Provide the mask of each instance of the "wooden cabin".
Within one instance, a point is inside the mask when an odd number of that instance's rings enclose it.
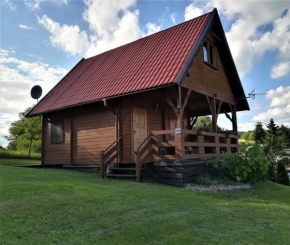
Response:
[[[101,165],[101,176],[106,173],[106,169],[112,165],[116,166],[121,163],[132,163],[138,181],[140,181],[140,170],[146,162],[164,162],[179,163],[215,157],[226,152],[235,152],[238,146],[237,137],[237,111],[250,110],[228,45],[217,10],[215,9],[209,13],[125,45],[87,59],[83,59],[28,113],[28,117],[42,115],[43,120],[42,131],[42,165]],[[212,121],[212,132],[206,132],[194,125],[198,116],[211,115]],[[231,132],[217,132],[217,122],[219,114],[226,114],[233,126]]]

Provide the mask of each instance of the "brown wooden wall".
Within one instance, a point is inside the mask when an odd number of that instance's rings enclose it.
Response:
[[[72,159],[73,164],[100,164],[100,152],[109,146],[112,142],[116,141],[115,116],[112,112],[108,110],[100,103],[90,106],[86,106],[73,110],[65,111],[61,113],[53,113],[47,117],[51,119],[62,119],[64,122],[65,142],[60,144],[51,144],[51,123],[45,123],[44,128],[44,164],[70,164]],[[72,132],[72,145],[71,142],[71,130]],[[71,153],[71,146],[72,148],[72,156]]]
[[[116,140],[115,119],[115,115],[110,111],[103,107],[104,108],[99,107],[92,111],[85,114],[81,113],[73,117],[73,164],[99,164],[101,159],[100,156],[101,151],[106,149],[110,144]]]
[[[203,46],[199,52],[192,66],[189,71],[189,77],[186,78],[182,85],[183,87],[191,89],[198,92],[211,96],[216,93],[217,94],[217,98],[227,102],[234,103],[234,97],[227,77],[217,48],[215,48],[216,52],[217,60],[217,65],[216,69],[206,64],[205,63],[203,57]],[[211,43],[215,45],[215,41],[212,35],[210,33],[207,37],[207,40]]]
[[[70,137],[71,133],[70,122],[70,117],[66,117],[61,119],[63,119],[64,126],[63,124],[64,130],[64,143],[58,144],[51,144],[51,124],[49,123],[45,123],[44,126],[44,142],[43,147],[44,147],[43,151],[44,157],[43,156],[44,164],[69,164],[70,160]]]

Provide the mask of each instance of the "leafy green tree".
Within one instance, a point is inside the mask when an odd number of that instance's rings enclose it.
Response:
[[[254,138],[255,142],[259,144],[263,144],[266,137],[266,133],[261,122],[257,122],[255,127],[254,134]]]
[[[31,109],[27,108],[24,112],[19,113],[19,115],[20,119],[12,123],[9,129],[9,136],[5,136],[5,138],[9,141],[10,141],[8,148],[11,149],[18,150],[24,146],[26,145],[26,147],[25,147],[28,151],[29,156],[30,156],[32,147],[34,141],[36,141],[40,142],[41,136],[41,117],[39,116],[34,117],[30,118],[25,118],[26,113]]]
[[[195,124],[194,123],[194,127],[202,127],[203,129],[203,131],[207,131],[208,132],[212,131],[212,120],[210,116],[199,116]],[[218,131],[222,131],[223,129],[217,125],[217,129]]]
[[[247,141],[253,141],[254,139],[254,133],[252,132],[246,132],[244,133],[242,138],[246,140]]]
[[[287,173],[286,170],[285,166],[282,161],[280,161],[278,162],[277,171],[277,181],[279,184],[283,184],[284,185],[289,186],[289,178]]]
[[[290,148],[290,128],[287,127],[282,124],[279,128],[278,130],[278,134],[282,139],[285,144],[285,148],[288,148],[286,149]]]
[[[268,132],[270,134],[274,136],[277,136],[278,134],[278,128],[279,128],[274,122],[273,118],[271,118],[269,124],[267,124]]]

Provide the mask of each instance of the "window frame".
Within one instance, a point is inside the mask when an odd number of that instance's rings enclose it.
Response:
[[[216,49],[215,45],[207,40],[204,43],[203,48],[203,59],[205,64],[217,70],[217,60]],[[204,49],[205,48],[207,52],[207,62],[204,58],[205,58]],[[212,63],[211,61],[212,58]]]
[[[61,144],[65,143],[65,137],[64,128],[64,124],[63,120],[55,120],[51,122],[51,144]],[[54,136],[53,135],[53,124],[57,124],[55,123],[61,123],[62,127],[62,141],[59,141],[55,140]]]

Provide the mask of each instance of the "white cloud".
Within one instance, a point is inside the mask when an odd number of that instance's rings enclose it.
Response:
[[[67,73],[67,70],[60,67],[56,67],[40,62],[28,62],[12,57],[13,52],[6,50],[1,50],[0,54],[5,54],[0,56],[0,95],[1,93],[0,102],[0,135],[8,134],[8,128],[11,122],[18,119],[18,113],[31,106],[36,102],[30,96],[30,89],[37,84],[43,88],[43,96]]]
[[[4,0],[3,3],[12,11],[16,11],[17,9],[16,5],[11,2],[13,1],[9,0]]]
[[[266,112],[258,114],[258,115],[253,118],[253,121],[260,121],[264,123],[267,123],[271,118],[275,119],[273,120],[279,124],[281,124],[285,122],[289,122],[290,120],[290,106],[288,106],[283,108],[279,107],[272,109],[268,109]]]
[[[24,0],[25,5],[29,8],[30,11],[36,11],[40,9],[40,5],[42,1],[43,2],[46,0]],[[52,2],[58,5],[62,5],[62,4],[66,5],[68,4],[68,0],[52,0]]]
[[[20,24],[18,27],[22,29],[33,30],[37,30],[37,28],[32,27],[25,25]]]
[[[57,47],[72,55],[81,54],[85,52],[89,47],[89,44],[88,37],[85,31],[80,31],[79,27],[77,25],[71,26],[73,25],[64,25],[62,26],[45,15],[40,18],[41,17],[37,17],[40,24],[52,34],[50,37],[51,44],[55,47]]]
[[[221,0],[213,0],[205,1],[195,0],[185,8],[185,19],[188,19],[209,11],[216,7],[221,15],[230,23],[232,23],[230,30],[226,34],[232,53],[240,75],[242,76],[251,71],[255,63],[259,61],[266,51],[273,51],[277,52],[277,56],[278,62],[289,61],[290,57],[290,1],[279,1],[278,3],[275,1],[243,1]],[[263,33],[259,29],[268,24],[273,24],[273,30]],[[283,17],[282,15],[286,9],[288,11]]]
[[[282,62],[274,66],[271,71],[271,78],[276,79],[282,77],[286,75],[290,72],[290,61],[286,62]]]
[[[44,1],[42,0],[24,0],[25,5],[29,8],[30,11],[35,11],[40,9],[40,5],[41,1]]]
[[[150,35],[155,33],[161,31],[161,26],[158,25],[154,23],[147,23],[146,26],[147,30],[148,30],[146,34],[143,35],[145,36]]]
[[[267,98],[272,99],[271,104],[272,107],[279,106],[284,106],[290,105],[290,85],[289,87],[285,87],[281,86],[276,89],[277,90],[272,90],[268,91]]]
[[[269,109],[265,112],[259,114],[252,119],[252,121],[261,121],[265,123],[269,121],[272,117],[277,124],[288,123],[290,122],[290,87],[285,87],[281,86],[274,90],[270,90],[267,95],[267,98],[272,100],[271,103],[271,107],[275,107],[273,109]]]
[[[176,19],[177,13],[172,13],[171,15],[170,13],[170,18],[173,24],[176,24]]]
[[[194,3],[192,3],[185,8],[185,12],[184,17],[185,21],[192,19],[201,15],[205,13],[204,12],[203,9],[196,7]]]
[[[88,32],[83,31],[76,25],[62,25],[46,16],[38,17],[38,22],[51,33],[50,37],[50,41],[52,45],[61,49],[71,55],[84,55],[85,57],[89,57],[124,44],[135,40],[139,38],[161,30],[161,26],[157,25],[154,23],[148,23],[145,27],[145,31],[140,28],[139,21],[139,10],[135,8],[136,0],[115,0],[111,1],[101,0],[85,0],[85,9],[83,13],[84,20],[88,22],[90,28]]]

